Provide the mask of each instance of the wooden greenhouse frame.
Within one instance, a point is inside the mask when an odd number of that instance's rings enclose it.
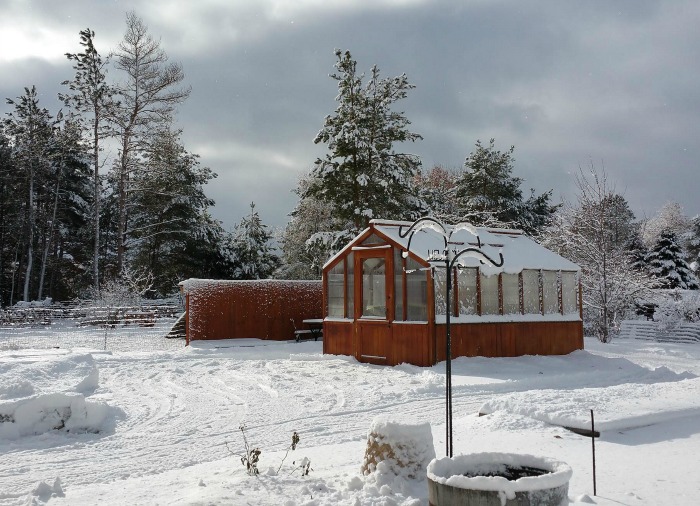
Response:
[[[401,363],[429,366],[445,359],[446,324],[444,294],[445,273],[431,266],[428,260],[432,254],[444,248],[443,237],[429,230],[423,230],[415,234],[411,242],[399,232],[412,224],[407,222],[372,220],[368,227],[325,264],[323,271],[323,353],[354,356],[358,361],[376,364],[395,365]],[[505,264],[498,268],[482,264],[477,258],[466,258],[453,273],[450,326],[452,356],[479,356],[496,357],[530,355],[561,355],[583,348],[580,273],[578,266],[538,244],[517,230],[478,228],[472,233],[464,229],[452,236],[454,249],[477,244],[494,257],[502,253]]]

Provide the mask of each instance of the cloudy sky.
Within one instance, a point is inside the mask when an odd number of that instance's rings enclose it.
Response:
[[[569,0],[553,1],[491,0],[217,0],[177,1],[155,0],[0,0],[0,98],[16,98],[26,86],[36,85],[45,107],[57,112],[59,83],[74,74],[63,53],[80,51],[78,31],[87,27],[95,30],[97,49],[105,56],[123,37],[126,10],[135,10],[171,58],[182,63],[192,94],[177,115],[187,148],[220,175],[206,190],[216,201],[214,213],[230,230],[254,201],[265,223],[282,227],[297,200],[292,191],[299,175],[309,170],[325,148],[312,142],[326,115],[334,112],[337,89],[328,74],[333,72],[334,48],[349,49],[363,72],[376,63],[385,77],[405,73],[416,87],[399,106],[425,140],[402,148],[420,155],[424,166],[460,167],[478,139],[495,138],[499,150],[515,145],[515,175],[525,179],[524,191],[554,189],[555,200],[575,195],[574,175],[580,167],[604,168],[617,190],[624,194],[638,218],[651,216],[667,201],[679,202],[688,216],[700,213],[698,161],[700,156],[700,3],[696,0]],[[10,110],[2,100],[0,114]]]

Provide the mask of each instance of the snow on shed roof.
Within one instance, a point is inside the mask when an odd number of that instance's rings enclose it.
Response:
[[[538,269],[572,271],[580,271],[577,265],[535,242],[518,230],[468,226],[455,229],[450,239],[450,249],[458,251],[473,246],[478,246],[480,240],[482,251],[498,262],[500,251],[504,259],[504,266],[497,268],[480,264],[480,259],[464,255],[460,256],[458,263],[466,267],[481,267],[486,274],[502,272],[509,273],[518,273],[525,269]],[[436,250],[441,253],[444,249],[444,240],[438,225],[434,227],[425,228],[414,233],[410,246],[410,253],[427,262],[430,254]],[[384,236],[404,249],[408,249],[409,236],[401,237],[401,233],[405,234],[412,222],[381,220],[370,220],[370,228]],[[326,265],[357,244],[352,240],[343,250],[326,264]]]

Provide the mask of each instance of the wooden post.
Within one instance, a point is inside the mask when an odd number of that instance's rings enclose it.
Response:
[[[186,346],[189,346],[190,342],[190,294],[186,292],[185,301],[185,326]]]
[[[594,417],[594,413],[591,408],[591,430],[592,452],[593,476],[593,493],[595,497],[597,495],[596,482],[596,468],[595,445],[595,432]]]

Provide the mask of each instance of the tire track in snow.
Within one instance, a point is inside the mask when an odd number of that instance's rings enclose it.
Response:
[[[79,484],[108,482],[127,477],[152,474],[197,463],[231,458],[225,444],[226,440],[235,451],[243,446],[238,426],[245,422],[249,441],[268,453],[286,448],[292,431],[297,430],[302,437],[300,451],[307,447],[364,439],[372,419],[380,414],[444,425],[444,376],[438,367],[428,369],[404,366],[388,368],[365,365],[342,359],[307,360],[237,360],[232,353],[206,357],[196,354],[173,354],[96,356],[100,373],[100,389],[88,399],[102,401],[125,412],[125,417],[117,419],[114,431],[96,435],[52,433],[32,437],[9,446],[0,462],[0,489],[13,493],[31,490],[39,479],[51,484],[58,475],[66,487]],[[674,379],[674,375],[663,371],[652,373],[621,358],[604,363],[583,354],[579,360],[549,358],[546,363],[539,358],[522,358],[515,362],[497,359],[469,359],[454,362],[455,380],[468,375],[492,378],[492,383],[453,386],[454,418],[473,415],[484,402],[501,394],[532,389],[598,386],[627,382]]]

